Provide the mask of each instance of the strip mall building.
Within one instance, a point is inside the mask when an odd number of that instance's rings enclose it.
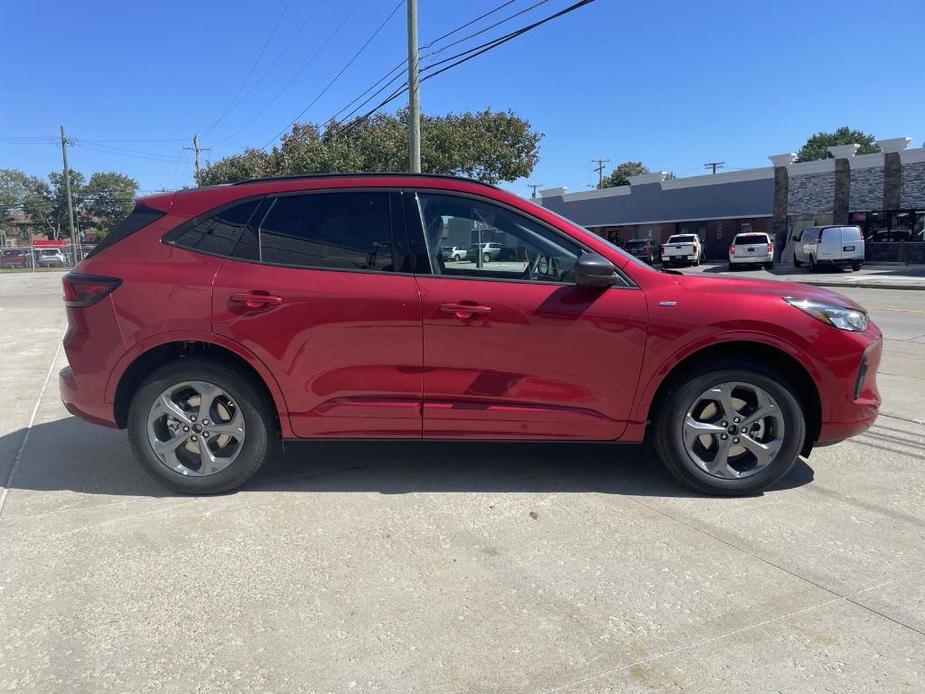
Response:
[[[772,166],[668,180],[664,171],[632,177],[629,185],[569,194],[565,188],[542,189],[538,203],[620,244],[631,239],[650,238],[663,242],[674,233],[697,233],[705,244],[707,258],[724,259],[732,239],[739,232],[764,231],[785,245],[795,231],[817,224],[858,224],[868,240],[868,259],[925,263],[925,147],[909,149],[910,137],[879,140],[880,153],[857,155],[858,145],[830,147],[831,159],[797,163],[792,153],[769,156]],[[793,258],[784,249],[783,261]]]

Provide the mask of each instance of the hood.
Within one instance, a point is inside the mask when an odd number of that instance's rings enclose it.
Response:
[[[866,310],[856,302],[839,293],[826,288],[803,283],[749,278],[736,278],[724,276],[712,277],[700,274],[685,274],[678,277],[677,282],[688,291],[708,291],[712,293],[749,294],[800,298],[820,301],[851,309]]]

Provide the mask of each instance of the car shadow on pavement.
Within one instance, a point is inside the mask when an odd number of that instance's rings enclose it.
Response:
[[[288,441],[243,489],[248,491],[371,492],[398,494],[418,492],[586,492],[669,497],[700,496],[680,485],[664,470],[648,445],[565,442],[525,442],[521,443],[425,441]],[[163,497],[176,495],[146,474],[132,456],[125,432],[93,426],[73,416],[34,426],[9,485],[12,490],[67,491],[89,494]],[[812,482],[813,470],[801,459],[787,476],[769,491],[780,491]],[[0,460],[0,473],[4,479],[26,432],[22,429],[0,438],[0,452],[9,452],[9,461]]]

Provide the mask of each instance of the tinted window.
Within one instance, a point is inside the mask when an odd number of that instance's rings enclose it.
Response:
[[[740,235],[735,238],[735,245],[768,244],[769,240],[768,236],[763,234],[750,234],[746,235]]]
[[[262,262],[303,267],[388,271],[394,270],[389,198],[388,192],[351,192],[298,195],[278,198],[260,226],[260,247]]]
[[[676,236],[671,236],[669,239],[669,243],[694,243],[697,237],[694,235],[678,235]]]
[[[96,254],[132,234],[156,220],[162,218],[166,213],[138,203],[130,214],[112,229],[86,256],[89,257]]]
[[[255,236],[252,228],[248,224],[260,201],[252,200],[225,209],[179,234],[171,240],[177,245],[194,250],[247,260],[257,260],[257,249]]]
[[[468,197],[422,193],[418,197],[422,222],[433,267],[439,274],[488,278],[565,282],[572,282],[575,262],[580,252],[580,247],[544,226],[506,208]],[[441,245],[465,246],[469,249],[465,259],[459,261],[445,260],[438,251]]]

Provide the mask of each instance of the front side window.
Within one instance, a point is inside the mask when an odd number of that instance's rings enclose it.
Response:
[[[255,233],[249,223],[260,202],[259,199],[244,202],[227,208],[172,237],[171,242],[179,246],[193,250],[246,260],[256,260],[258,256]]]
[[[379,271],[394,271],[393,250],[389,192],[339,192],[284,196],[277,198],[260,225],[259,234],[261,260],[266,263],[300,267]]]
[[[440,275],[571,283],[574,278],[574,265],[581,250],[580,246],[536,222],[506,208],[473,198],[432,193],[419,193],[418,202],[432,268]],[[447,245],[466,249],[465,257],[448,258],[439,250]]]

